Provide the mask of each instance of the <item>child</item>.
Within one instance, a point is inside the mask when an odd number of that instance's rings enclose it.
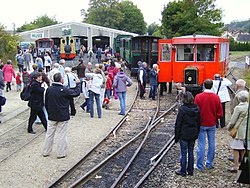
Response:
[[[110,100],[111,93],[112,87],[112,74],[111,74],[106,71],[105,74],[107,81],[106,80],[106,85],[105,98],[108,98]]]
[[[22,80],[25,88],[26,86],[27,88],[28,84],[30,75],[27,71],[27,68],[23,68]]]
[[[20,91],[21,91],[22,85],[21,76],[19,72],[18,71],[16,78],[16,86],[17,92]]]
[[[198,137],[199,129],[201,123],[200,112],[198,107],[194,102],[194,98],[192,94],[192,93],[188,91],[184,93],[183,98],[183,104],[179,109],[179,111],[176,119],[175,128],[175,140],[176,144],[180,140],[181,156],[180,162],[181,166],[180,170],[176,171],[175,173],[184,177],[185,177],[187,173],[192,176],[193,175],[194,167],[194,155],[193,153],[195,141]],[[188,166],[187,163],[187,152],[188,154]]]

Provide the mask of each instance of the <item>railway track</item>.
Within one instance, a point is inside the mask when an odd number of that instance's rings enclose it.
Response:
[[[27,129],[29,117],[29,110],[27,110],[22,113],[17,116],[17,117],[7,121],[0,125],[4,128],[0,131],[0,163],[4,162],[6,160],[26,146],[42,135],[45,131],[43,126],[39,124],[40,125],[36,124],[32,125],[35,127],[37,133],[35,134],[29,134],[27,133]],[[77,103],[79,99],[79,97],[77,97],[75,103]]]
[[[147,150],[150,148],[154,148],[158,151],[151,153],[149,160],[155,155],[155,159],[152,161],[157,161],[164,151],[163,147],[171,136],[167,136],[172,131],[166,132],[165,127],[166,123],[161,123],[166,114],[171,114],[172,110],[176,107],[176,104],[172,105],[166,112],[159,111],[160,107],[153,101],[136,100],[126,116],[121,121],[107,136],[104,140],[97,145],[86,155],[64,174],[52,183],[49,187],[77,187],[80,185],[84,187],[97,187],[101,185],[103,187],[110,187],[116,180],[114,174],[119,175],[125,168],[127,170],[124,165],[128,163],[134,163],[130,159],[137,159],[137,155],[142,153],[139,148],[144,148]],[[156,148],[152,141],[156,141],[161,136],[162,143]],[[148,105],[153,109],[155,113],[153,117],[151,116],[153,111],[149,109]],[[155,130],[153,129],[159,125],[159,129]],[[170,115],[168,119],[173,120],[173,119]],[[145,147],[145,145],[150,145],[150,147]],[[142,107],[138,110],[138,106]],[[175,100],[172,97],[171,101]],[[101,180],[102,184],[99,184]]]

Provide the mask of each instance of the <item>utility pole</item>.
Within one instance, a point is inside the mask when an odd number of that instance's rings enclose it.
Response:
[[[17,33],[16,32],[16,24],[14,23],[12,23],[13,27],[13,34]]]

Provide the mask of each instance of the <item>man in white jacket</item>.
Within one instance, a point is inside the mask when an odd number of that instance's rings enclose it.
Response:
[[[220,119],[220,124],[221,128],[225,127],[225,104],[231,100],[230,97],[229,92],[227,87],[231,86],[232,84],[232,82],[226,78],[221,78],[219,74],[215,74],[214,76],[213,85],[212,91],[219,96],[223,109],[223,115]],[[219,125],[219,124],[218,121],[216,126],[218,129]]]

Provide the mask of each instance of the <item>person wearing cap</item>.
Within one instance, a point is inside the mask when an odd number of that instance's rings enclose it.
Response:
[[[225,104],[231,100],[230,97],[229,92],[227,87],[231,86],[232,84],[232,82],[226,78],[222,78],[219,74],[215,74],[214,76],[213,85],[212,91],[220,97],[218,98],[220,98],[223,110],[223,115],[220,119],[220,124],[221,128],[225,127]],[[219,126],[219,122],[217,122],[216,125],[217,129]]]
[[[231,114],[233,114],[234,109],[239,103],[238,96],[240,92],[245,90],[246,82],[246,81],[242,79],[238,79],[235,84],[236,92],[234,97],[232,101],[231,100],[230,109]]]
[[[38,115],[45,129],[47,130],[47,121],[43,110],[44,102],[44,94],[45,88],[44,88],[41,86],[42,82],[42,73],[38,72],[36,72],[33,77],[30,88],[30,99],[28,103],[28,105],[31,109],[30,111],[30,115],[28,123],[28,133],[35,134],[34,130],[33,132],[33,127],[32,127]]]
[[[116,92],[117,92],[120,103],[120,110],[119,115],[125,115],[126,111],[126,96],[127,86],[131,86],[132,85],[132,81],[124,72],[123,68],[120,68],[118,73],[117,74],[114,79],[113,86],[115,89],[116,87]]]
[[[69,67],[65,67],[64,83],[63,85],[68,88],[70,89],[74,89],[76,86],[77,85],[76,82],[78,79],[76,75],[75,75],[71,72],[71,68]],[[75,106],[74,103],[74,99],[72,96],[70,99],[70,103],[71,115],[74,116],[75,116],[76,112]]]
[[[4,75],[4,81],[7,82],[6,87],[6,91],[7,93],[10,89],[11,90],[12,77],[16,78],[15,77],[15,72],[13,66],[11,64],[11,60],[7,60],[7,65],[6,63],[2,69],[2,71]]]

